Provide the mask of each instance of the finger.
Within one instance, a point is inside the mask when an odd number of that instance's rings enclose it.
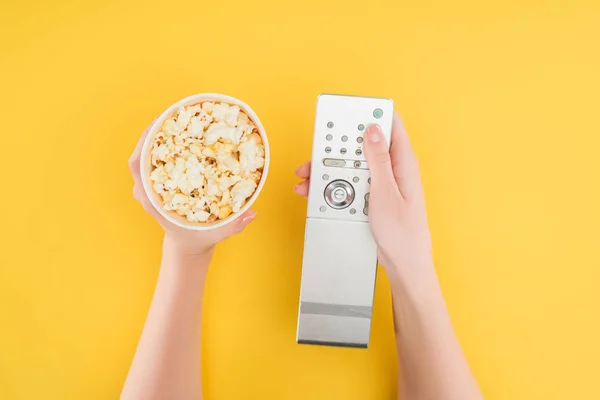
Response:
[[[254,210],[250,209],[249,209],[240,217],[240,221],[239,225],[241,225],[242,230],[248,225],[256,218],[257,214]]]
[[[379,125],[368,125],[365,135],[366,139],[364,146],[365,154],[369,167],[371,182],[371,191],[374,192],[385,189],[386,191],[396,187],[396,183],[394,178],[388,144]]]
[[[224,226],[223,229],[224,229],[222,238],[219,240],[223,240],[231,236],[239,233],[243,231],[255,218],[257,214],[254,210],[250,209],[246,211],[239,217],[234,221]]]
[[[149,200],[147,195],[146,194],[142,184],[136,182],[134,185],[134,198],[138,201],[143,204],[145,203],[149,203]]]
[[[135,184],[134,182],[133,193],[134,198],[138,201],[141,201],[142,199],[142,197],[140,195],[140,191],[139,186],[140,186],[137,182]]]
[[[156,213],[153,205],[147,199],[143,199],[139,202],[141,203],[144,210],[148,213],[154,216],[156,216]]]
[[[306,197],[308,196],[310,181],[311,180],[306,180],[302,182],[296,185],[295,184],[294,190],[297,194],[301,196]]]
[[[395,113],[394,115],[390,151],[393,172],[396,183],[401,193],[404,198],[410,198],[417,194],[422,192],[422,188],[419,167],[417,158],[413,150],[406,130],[399,114]]]
[[[143,206],[144,210],[148,212],[149,210],[148,206],[152,207],[147,197],[141,184],[138,184],[137,181],[134,185],[133,194],[135,199]]]
[[[142,205],[143,209],[161,222],[162,218],[160,214],[156,209],[150,200],[143,187],[141,183],[136,182],[134,185],[133,194],[135,199]]]
[[[310,177],[311,165],[311,161],[309,160],[296,169],[295,173],[299,178],[303,179],[307,179]]]
[[[146,127],[137,143],[135,148],[132,154],[129,159],[129,166],[132,172],[136,173],[139,169],[139,162],[143,145],[146,138],[148,134],[156,119],[154,119],[151,124]]]

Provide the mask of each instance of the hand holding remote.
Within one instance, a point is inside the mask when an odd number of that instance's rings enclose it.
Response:
[[[417,159],[412,149],[400,116],[394,114],[390,150],[378,125],[369,125],[365,135],[364,150],[369,166],[371,179],[368,217],[371,230],[377,245],[379,260],[386,270],[391,286],[397,349],[400,362],[399,398],[482,400],[483,396],[471,372],[455,334],[438,282],[432,258],[431,240],[427,220],[423,191]],[[310,170],[310,162],[296,170],[297,175],[306,180],[295,187],[297,194],[308,196]]]
[[[389,150],[377,125],[368,126],[365,136],[365,155],[369,164],[371,180],[369,223],[378,247],[378,256],[390,279],[397,279],[405,288],[423,283],[422,280],[430,278],[435,275],[432,258],[431,240],[428,226],[425,203],[418,162],[399,114],[395,113]]]
[[[379,260],[386,270],[390,280],[397,281],[404,288],[412,286],[435,275],[432,259],[431,244],[418,162],[410,144],[408,136],[399,115],[395,113],[394,118],[390,151],[378,125],[371,125],[367,127],[364,146],[365,156],[368,162],[371,178],[369,205],[369,223],[378,248]],[[295,191],[302,196],[308,196],[310,172],[310,161],[297,168],[296,175],[306,180],[295,186]]]

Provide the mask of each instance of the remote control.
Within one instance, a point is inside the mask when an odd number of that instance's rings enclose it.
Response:
[[[368,166],[363,153],[364,134],[368,125],[375,123],[379,125],[389,146],[392,126],[394,104],[391,99],[323,94],[317,100],[305,234],[297,333],[297,343],[367,348],[369,343],[373,300],[377,267],[377,249],[368,224],[370,176]]]

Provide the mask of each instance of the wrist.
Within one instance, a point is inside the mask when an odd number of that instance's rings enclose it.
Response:
[[[173,299],[185,299],[186,303],[193,304],[197,301],[201,301],[207,276],[208,268],[211,258],[213,252],[198,254],[190,253],[180,247],[177,242],[165,237],[163,241],[163,251],[161,264],[157,284],[157,290]]]
[[[183,271],[193,271],[205,274],[212,258],[214,247],[209,247],[205,249],[191,248],[181,243],[177,240],[165,234],[163,241],[163,258],[161,268],[172,268]]]
[[[396,297],[404,298],[419,302],[425,301],[432,296],[436,296],[441,290],[435,268],[432,261],[426,261],[420,262],[414,261],[409,263],[405,261],[401,262],[383,257],[381,262],[385,267],[392,293]]]
[[[199,245],[196,243],[188,243],[187,241],[167,233],[165,233],[163,240],[163,251],[167,250],[182,257],[199,258],[211,257],[214,251],[214,245]]]
[[[420,279],[412,279],[408,280],[397,277],[393,279],[389,279],[391,292],[393,298],[403,302],[412,304],[416,306],[426,306],[434,304],[441,296],[441,288],[437,279],[437,277],[423,277]]]
[[[403,276],[399,273],[395,274],[389,279],[393,305],[395,310],[405,317],[416,318],[420,320],[439,321],[442,316],[447,312],[441,287],[433,266],[432,264],[429,268],[425,268],[417,274],[409,277]]]

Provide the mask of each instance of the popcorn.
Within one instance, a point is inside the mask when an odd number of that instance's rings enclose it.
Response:
[[[220,209],[217,203],[216,202],[212,202],[214,203],[211,203],[209,208],[212,215],[218,215]]]
[[[265,161],[263,157],[259,155],[259,147],[257,141],[255,137],[252,137],[240,144],[238,148],[240,156],[240,166],[242,171],[248,173],[254,172],[258,169],[263,167]],[[262,147],[262,153],[264,156],[264,146],[260,146]]]
[[[169,148],[164,144],[160,144],[159,146],[155,147],[151,153],[153,162],[153,165],[158,166],[157,163],[158,160],[164,162],[166,161],[166,158],[169,152]]]
[[[203,111],[210,114],[211,113],[212,113],[214,107],[214,103],[210,102],[203,102],[201,107]]]
[[[153,189],[159,194],[163,193],[164,189],[164,184],[157,182],[153,185]]]
[[[235,212],[239,211],[245,202],[247,198],[249,198],[257,187],[257,184],[252,180],[243,179],[239,182],[233,187],[231,191],[231,195],[233,203],[233,211]]]
[[[219,184],[219,188],[223,193],[229,189],[232,186],[237,183],[242,179],[241,177],[237,175],[233,175],[233,176],[221,178]]]
[[[225,189],[223,192],[221,200],[218,204],[220,205],[218,206],[228,206],[231,201],[231,199],[230,194],[228,189]]]
[[[187,196],[186,196],[182,194],[175,194],[169,203],[165,204],[164,209],[169,210],[177,210],[177,209],[182,207],[183,206],[187,203]]]
[[[238,106],[215,102],[204,102],[190,106],[180,107],[175,115],[165,120],[152,142],[151,161],[153,167],[150,177],[153,189],[162,199],[163,209],[175,212],[193,223],[208,223],[229,217],[233,213],[238,212],[253,194],[262,176],[265,160],[265,148],[255,126],[246,113],[241,110]]]
[[[152,172],[150,177],[152,181],[159,183],[163,183],[166,182],[168,175],[165,170],[163,166],[160,166],[155,169]]]
[[[240,163],[235,157],[231,156],[226,156],[228,157],[224,157],[221,161],[220,159],[218,164],[220,172],[221,171],[229,171],[233,174],[235,175],[239,175],[241,170]]]
[[[190,152],[195,155],[200,157],[202,155],[202,151],[200,146],[199,146],[194,143],[195,144],[191,144],[189,148]]]
[[[209,195],[216,196],[217,196],[222,193],[221,192],[217,183],[213,180],[207,180],[206,191],[207,194]]]
[[[215,120],[220,121],[224,121],[227,114],[230,107],[228,104],[225,104],[221,103],[219,104],[215,104],[213,107],[212,112],[212,116]]]
[[[256,128],[254,124],[250,121],[248,116],[244,113],[239,113],[238,115],[237,128],[243,131],[243,133],[249,135],[254,132]]]
[[[219,122],[210,125],[205,134],[204,144],[210,145],[216,142],[220,139],[223,139],[224,142],[228,142],[238,144],[243,133],[242,131],[234,127],[231,127],[226,124],[227,123]]]
[[[191,222],[205,222],[210,217],[210,213],[203,211],[193,212],[195,211],[188,211],[187,215],[186,213],[186,218]]]
[[[232,208],[231,207],[227,205],[219,209],[219,213],[218,215],[219,219],[224,219],[228,217],[232,212]]]
[[[206,147],[201,150],[201,154],[209,158],[216,159],[216,154],[213,148],[209,147]]]
[[[203,123],[199,117],[194,117],[191,119],[191,123],[189,129],[189,133],[193,136],[199,139],[202,136],[204,129]]]
[[[181,131],[185,130],[190,122],[192,117],[195,113],[200,111],[200,106],[194,106],[186,108],[182,106],[178,109],[177,126]]]
[[[226,114],[225,117],[225,123],[230,126],[232,127],[236,127],[238,118],[238,115],[241,109],[237,106],[233,106],[228,109]]]
[[[183,158],[177,158],[175,164],[167,173],[169,177],[170,178],[176,180],[180,179],[185,171],[185,162]]]
[[[163,123],[162,128],[162,132],[170,136],[179,134],[182,131],[179,126],[176,122],[174,118],[169,118]]]
[[[195,209],[200,209],[200,210],[204,209],[207,203],[206,199],[202,198],[200,200],[199,198],[194,206]]]

